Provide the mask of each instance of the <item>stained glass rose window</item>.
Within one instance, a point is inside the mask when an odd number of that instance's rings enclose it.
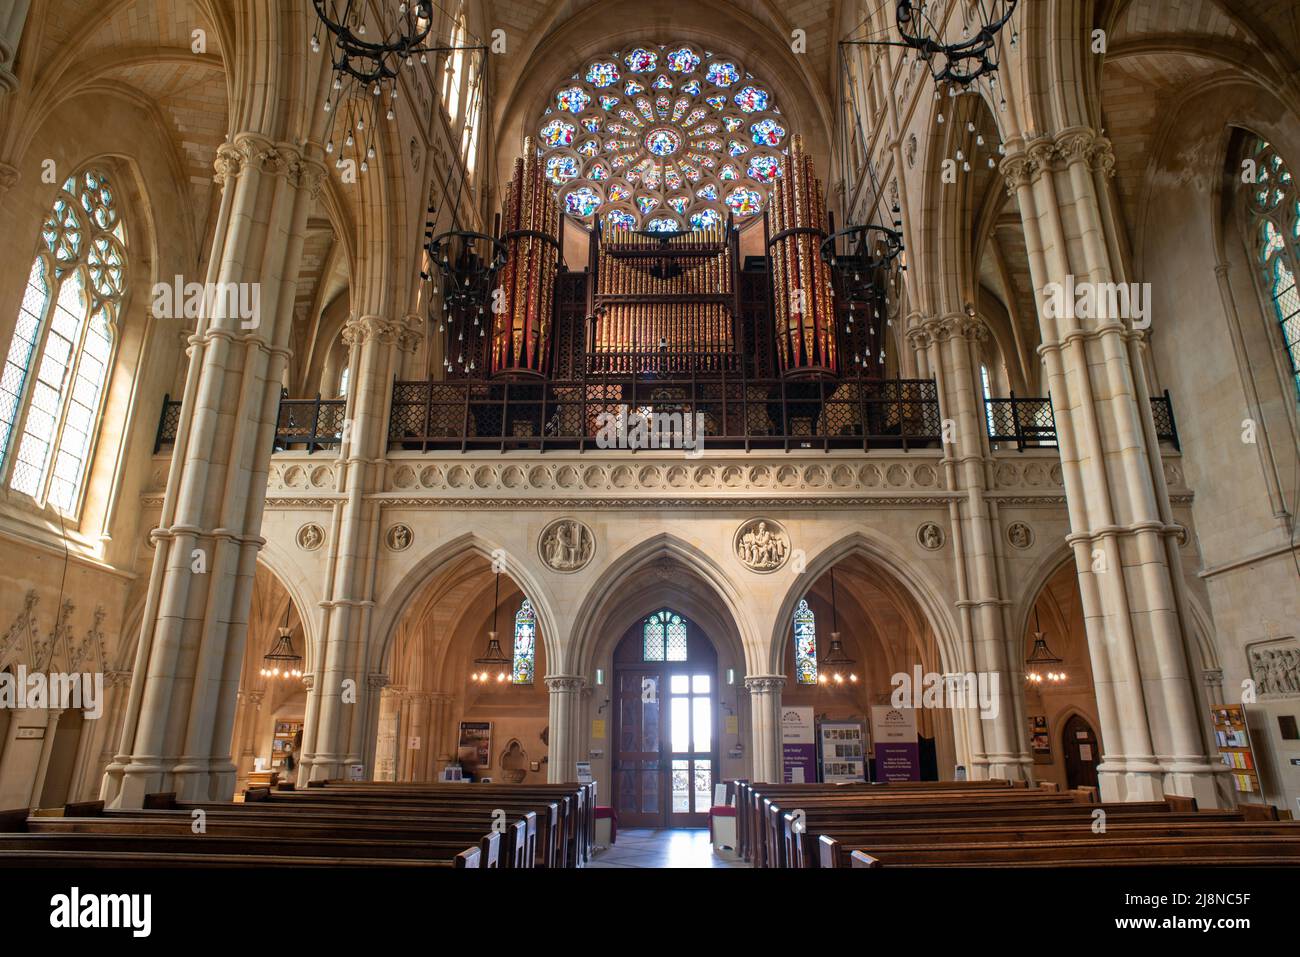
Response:
[[[598,217],[609,227],[668,231],[705,228],[721,224],[729,213],[742,225],[762,212],[776,179],[784,173],[789,127],[770,88],[736,59],[689,43],[643,44],[590,59],[552,91],[548,108],[535,127],[544,168],[566,212],[591,224]]]

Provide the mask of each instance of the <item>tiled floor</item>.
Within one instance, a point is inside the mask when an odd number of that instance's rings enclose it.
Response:
[[[589,866],[599,868],[708,868],[749,867],[746,863],[734,857],[724,857],[714,853],[708,830],[670,829],[661,830],[620,828],[614,846],[596,852]]]

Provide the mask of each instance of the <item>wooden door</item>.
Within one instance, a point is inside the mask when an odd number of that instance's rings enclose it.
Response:
[[[717,752],[717,657],[711,643],[692,624],[675,613],[665,610],[650,616],[627,633],[615,653],[615,680],[616,698],[614,740],[613,788],[620,825],[645,827],[705,827],[719,764]]]
[[[1062,741],[1066,767],[1067,787],[1072,788],[1089,786],[1098,787],[1097,767],[1100,762],[1100,749],[1097,737],[1089,723],[1082,716],[1075,714],[1067,721],[1062,733]]]
[[[616,714],[617,751],[615,755],[613,784],[619,823],[626,827],[662,827],[665,823],[664,777],[661,772],[662,754],[662,718],[660,711],[662,676],[657,669],[642,668],[616,671],[618,706]]]

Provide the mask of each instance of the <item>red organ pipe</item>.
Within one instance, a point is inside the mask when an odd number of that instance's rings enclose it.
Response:
[[[494,374],[546,374],[553,325],[554,291],[557,268],[560,215],[557,201],[546,179],[532,139],[527,138],[524,145],[524,156],[515,160],[513,176],[508,191],[502,238],[507,246],[507,261],[501,272],[500,288],[492,297],[492,329],[491,369]]]
[[[782,375],[837,374],[839,358],[830,270],[819,254],[826,220],[825,199],[810,156],[805,151],[802,136],[794,135],[784,176],[777,180],[770,206],[772,237],[769,244],[773,281],[777,355]]]

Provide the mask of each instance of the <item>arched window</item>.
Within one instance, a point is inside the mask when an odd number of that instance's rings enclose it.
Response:
[[[517,684],[532,684],[534,680],[535,666],[535,645],[536,633],[535,614],[529,600],[525,598],[515,617],[512,674],[512,683]]]
[[[338,398],[346,398],[348,394],[348,389],[350,377],[350,366],[345,366],[340,374],[338,388]]]
[[[1253,136],[1247,143],[1245,158],[1254,163],[1254,183],[1247,186],[1247,226],[1256,262],[1261,271],[1265,292],[1271,302],[1273,317],[1280,326],[1281,344],[1290,376],[1300,399],[1300,295],[1297,291],[1296,277],[1300,270],[1300,197],[1289,169],[1270,143]]]
[[[994,415],[991,401],[993,397],[989,371],[986,364],[981,364],[981,383],[986,413],[986,423],[989,435],[996,434]]]
[[[13,489],[65,512],[75,512],[84,486],[111,361],[119,311],[126,288],[126,234],[108,177],[98,171],[87,171],[65,180],[44,223],[0,381],[0,477]]]
[[[798,603],[793,618],[796,683],[803,685],[815,685],[818,681],[815,614],[810,608],[805,598]]]
[[[772,188],[785,169],[792,131],[790,117],[782,112],[773,89],[737,58],[690,43],[626,47],[580,62],[572,75],[553,89],[545,109],[533,127],[547,180],[556,188],[562,211],[591,225],[597,217],[608,227],[657,231],[702,230],[721,226],[729,213],[739,222],[753,221],[766,206]],[[759,60],[756,70],[770,65]]]
[[[652,615],[645,620],[643,627],[643,660],[649,662],[683,662],[687,660],[687,627],[680,615],[665,609]]]

